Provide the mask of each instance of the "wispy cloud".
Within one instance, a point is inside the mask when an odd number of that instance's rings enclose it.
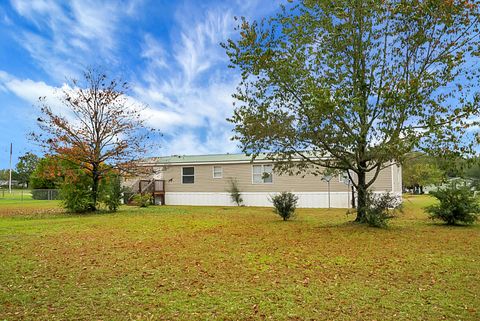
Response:
[[[190,3],[178,8],[175,17],[177,27],[171,35],[170,51],[166,51],[152,35],[146,35],[144,41],[144,57],[150,62],[134,90],[139,99],[149,103],[149,124],[161,130],[166,138],[161,153],[166,154],[187,154],[233,152],[237,151],[236,142],[231,141],[232,125],[225,120],[233,114],[233,94],[240,77],[227,68],[228,58],[219,44],[234,36],[235,16],[251,16],[270,13],[277,8],[280,1],[273,1],[267,4],[263,1],[239,1],[234,7],[221,5],[203,10]],[[152,52],[157,59],[152,58]]]
[[[236,143],[230,140],[232,125],[225,120],[232,115],[233,105],[232,97],[240,76],[227,67],[228,61],[226,54],[219,44],[234,36],[235,16],[246,16],[252,18],[271,13],[281,1],[237,0],[226,3],[201,2],[185,0],[181,5],[176,4],[174,10],[168,18],[169,25],[165,32],[159,32],[151,27],[144,29],[136,25],[132,27],[132,21],[142,21],[151,18],[140,0],[110,1],[74,0],[67,2],[59,0],[11,0],[12,7],[19,16],[34,27],[20,28],[14,33],[19,45],[26,49],[33,60],[56,82],[55,86],[49,85],[48,79],[44,82],[22,79],[0,72],[0,91],[9,92],[32,104],[41,96],[57,94],[66,77],[77,76],[85,66],[96,64],[112,66],[114,71],[125,71],[132,75],[129,81],[132,86],[131,99],[149,105],[143,113],[149,125],[160,130],[165,135],[162,147],[157,154],[188,154],[232,152],[236,151]],[[135,65],[125,66],[125,50],[135,57]],[[129,38],[126,49],[124,35],[133,29],[134,38]]]
[[[237,76],[226,73],[227,58],[219,43],[226,40],[232,33],[234,20],[231,11],[217,8],[203,12],[185,10],[192,15],[183,15],[184,9],[175,15],[178,28],[173,34],[168,53],[150,34],[144,37],[144,56],[149,62],[146,71],[133,89],[139,99],[148,103],[150,107],[147,111],[150,125],[159,129],[166,135],[162,150],[162,154],[181,154],[223,152],[232,152],[236,150],[235,143],[230,141],[231,127],[226,121],[232,111],[232,95],[238,80]],[[169,64],[164,58],[168,57]]]
[[[180,28],[179,37],[181,41],[173,45],[175,58],[178,63],[183,70],[185,81],[189,82],[194,80],[202,72],[212,67],[219,61],[225,61],[226,57],[222,49],[220,48],[219,43],[226,40],[233,30],[233,16],[230,10],[222,10],[219,8],[206,11],[193,17],[177,13],[177,18]]]
[[[118,1],[110,2],[87,0],[74,0],[69,2],[49,0],[11,0],[12,6],[17,13],[36,27],[35,31],[21,31],[15,33],[18,43],[26,49],[42,69],[54,79],[59,80],[74,76],[91,61],[100,60],[106,64],[116,61],[114,53],[117,47],[117,41],[122,20],[133,13],[135,1],[122,2]],[[124,10],[125,6],[130,10]]]
[[[142,58],[147,59],[151,67],[161,69],[167,67],[167,63],[166,58],[167,60],[166,52],[161,43],[150,34],[148,33],[144,35],[143,40],[141,55]]]
[[[56,114],[68,117],[72,117],[72,115],[65,107],[61,101],[62,94],[64,90],[71,90],[71,87],[66,84],[64,84],[58,87],[51,86],[42,81],[34,81],[30,79],[21,79],[0,70],[0,92],[11,93],[26,102],[31,106],[39,106],[39,98],[41,97],[45,98],[45,102],[49,105]],[[38,111],[29,110],[28,115],[28,119],[34,119],[39,115]]]

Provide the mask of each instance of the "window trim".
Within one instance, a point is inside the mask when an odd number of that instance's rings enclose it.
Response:
[[[274,184],[273,166],[272,164],[253,164],[251,167],[251,175],[252,183],[253,185],[257,185]],[[265,174],[264,167],[267,166],[271,166],[272,170],[271,175],[271,182],[265,182],[263,178],[262,177],[262,182],[255,182],[254,179],[254,167],[256,166],[261,166],[262,172],[262,176],[264,172]]]
[[[181,183],[187,185],[195,184],[195,166],[182,166],[181,169]],[[184,170],[186,168],[193,168],[193,175],[184,175],[183,169]],[[183,178],[185,177],[183,176],[189,177],[193,177],[193,182],[191,183],[184,183]]]
[[[217,165],[213,165],[212,168],[212,175],[213,179],[222,179],[223,177],[223,166]],[[220,177],[215,177],[215,167],[220,168]]]

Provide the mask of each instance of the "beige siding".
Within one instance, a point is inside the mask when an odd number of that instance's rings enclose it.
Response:
[[[164,178],[166,181],[166,192],[227,192],[231,178],[235,178],[238,182],[239,188],[242,192],[279,192],[283,191],[300,192],[325,192],[328,190],[327,183],[322,181],[320,177],[312,175],[308,175],[304,177],[299,176],[279,175],[274,172],[272,184],[252,184],[252,164],[248,163],[242,163],[238,164],[218,164],[214,166],[223,166],[223,178],[219,179],[213,179],[213,165],[169,165],[164,174]],[[376,191],[392,191],[392,173],[391,168],[387,168],[380,173],[378,179],[372,188]],[[183,167],[195,167],[195,184],[182,184],[181,173]],[[340,182],[338,177],[333,177],[330,184],[332,192],[347,192],[348,188],[344,183]]]

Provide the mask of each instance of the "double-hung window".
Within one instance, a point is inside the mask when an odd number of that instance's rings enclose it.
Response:
[[[253,184],[269,184],[273,183],[273,166],[271,165],[253,165],[252,168],[252,180]]]
[[[182,170],[182,184],[194,184],[194,167],[183,167]]]
[[[223,177],[223,170],[222,166],[213,166],[213,178],[215,179],[219,179]]]

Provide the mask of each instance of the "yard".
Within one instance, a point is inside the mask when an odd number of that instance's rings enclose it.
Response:
[[[22,203],[0,202],[0,320],[79,319],[83,320],[216,319],[246,319],[405,320],[480,320],[480,224],[470,227],[447,227],[430,222],[420,208],[433,201],[427,197],[407,197],[405,213],[386,230],[369,228],[349,223],[354,217],[345,215],[345,210],[302,209],[295,220],[283,223],[269,208],[177,207],[151,207],[146,209],[123,207],[119,213],[82,216],[62,214],[54,201],[27,201]]]

